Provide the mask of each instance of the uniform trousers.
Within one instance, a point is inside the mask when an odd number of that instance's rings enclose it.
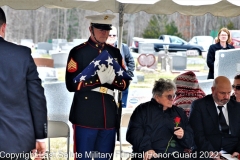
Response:
[[[115,145],[116,133],[116,129],[107,129],[109,130],[103,129],[98,129],[86,128],[75,125],[73,125],[74,131],[74,155],[76,159],[77,160],[91,160],[92,158],[95,160],[108,160],[113,158],[113,154]]]

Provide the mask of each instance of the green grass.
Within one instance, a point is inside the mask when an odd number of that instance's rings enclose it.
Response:
[[[157,79],[161,78],[174,80],[173,79],[181,73],[179,72],[174,73],[170,72],[167,72],[161,71],[161,63],[158,63],[157,68],[155,73],[148,73],[140,71],[136,71],[136,75],[144,75],[144,81],[142,82],[135,83],[131,83],[130,88],[152,88],[155,81],[155,80],[159,80]],[[190,70],[202,72],[209,72],[205,70],[204,69],[204,65],[202,64],[189,64],[191,65],[187,65],[187,70]]]

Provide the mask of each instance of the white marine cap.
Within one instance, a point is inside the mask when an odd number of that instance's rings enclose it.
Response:
[[[112,19],[115,18],[115,15],[111,14],[99,14],[101,15],[96,15],[86,16],[86,18],[90,20],[91,26],[92,26],[99,29],[107,30],[111,30],[112,23]]]

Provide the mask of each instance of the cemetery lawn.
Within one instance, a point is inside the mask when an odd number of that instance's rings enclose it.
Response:
[[[160,78],[166,79],[170,79],[172,80],[181,73],[179,72],[165,72],[160,70],[161,68],[161,63],[158,63],[158,68],[155,73],[148,73],[140,71],[136,71],[136,75],[142,75],[144,76],[144,80],[143,82],[131,83],[130,88],[152,88],[155,81],[156,80],[158,80]],[[204,70],[204,64],[191,64],[187,65],[187,70],[191,70],[194,71],[207,73],[208,71],[209,70]],[[183,70],[182,72],[184,72]]]

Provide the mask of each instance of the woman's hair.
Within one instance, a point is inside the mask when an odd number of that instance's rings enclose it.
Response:
[[[219,36],[222,31],[227,33],[228,37],[227,42],[228,44],[231,43],[231,36],[230,31],[226,28],[221,28],[218,33],[217,40],[216,38],[216,43],[220,42]]]
[[[240,79],[240,74],[238,74],[233,78],[236,79]]]
[[[155,81],[154,86],[152,90],[152,94],[155,95],[161,96],[165,91],[175,90],[174,91],[175,93],[176,89],[176,86],[173,82],[172,80],[168,79],[164,80],[163,78],[158,79],[160,80]]]

